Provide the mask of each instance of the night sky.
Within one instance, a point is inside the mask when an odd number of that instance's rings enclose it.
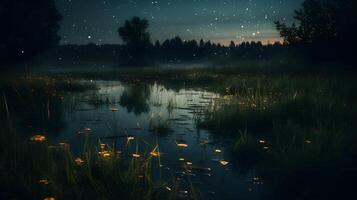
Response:
[[[60,33],[62,38],[61,44],[84,44],[88,43],[105,44],[114,44],[121,43],[117,31],[118,27],[122,25],[126,19],[136,16],[143,17],[149,20],[150,26],[149,30],[153,41],[158,40],[162,41],[167,38],[178,36],[186,40],[191,39],[199,40],[201,38],[215,42],[219,42],[223,44],[227,44],[232,40],[238,43],[245,41],[261,41],[266,44],[268,42],[281,41],[278,33],[274,27],[273,21],[278,20],[285,21],[290,24],[293,19],[293,10],[298,8],[303,0],[159,0],[155,1],[147,0],[57,0],[58,7],[63,16]]]

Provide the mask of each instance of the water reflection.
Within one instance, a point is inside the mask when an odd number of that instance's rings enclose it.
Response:
[[[85,166],[87,161],[84,157],[78,156],[78,152],[82,152],[84,143],[88,138],[92,144],[96,144],[96,156],[103,160],[110,160],[117,157],[137,161],[149,157],[153,161],[152,171],[153,179],[167,182],[166,190],[176,194],[182,198],[225,199],[257,199],[264,195],[264,184],[252,184],[251,177],[257,177],[253,170],[246,174],[239,175],[231,167],[231,155],[225,151],[230,143],[213,136],[205,130],[198,129],[197,123],[204,114],[203,110],[212,106],[212,99],[219,98],[219,95],[211,92],[183,89],[175,91],[167,89],[162,85],[134,84],[124,84],[118,81],[96,81],[98,89],[65,95],[63,101],[56,103],[50,103],[50,119],[57,119],[63,129],[57,129],[56,134],[50,134],[46,131],[46,142],[50,143],[52,148],[68,148],[70,145],[74,155],[73,160],[77,167]],[[44,123],[38,130],[47,129],[48,123]],[[32,140],[42,140],[40,134]],[[248,191],[248,187],[253,191]]]
[[[126,108],[128,113],[134,112],[137,116],[143,113],[147,113],[150,109],[150,107],[148,101],[151,93],[150,90],[149,86],[145,84],[131,84],[126,87],[121,96],[119,102],[120,106],[124,107]]]

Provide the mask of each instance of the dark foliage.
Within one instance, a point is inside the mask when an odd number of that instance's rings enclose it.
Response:
[[[83,45],[71,45],[61,46],[49,55],[46,55],[47,59],[54,60],[57,62],[76,64],[84,61],[93,62],[97,61],[117,63],[118,61],[118,56],[120,64],[129,66],[150,64],[156,62],[161,62],[178,63],[196,61],[217,61],[248,60],[281,58],[294,54],[294,49],[288,46],[277,43],[264,45],[260,42],[246,42],[236,45],[232,41],[230,46],[224,46],[220,44],[216,44],[209,41],[203,41],[202,39],[198,42],[194,40],[185,41],[178,37],[165,40],[161,45],[159,41],[156,41],[154,45],[147,45],[144,53],[137,55],[133,55],[132,59],[125,57],[130,53],[136,53],[135,49],[128,51],[128,45],[97,45],[93,44]]]
[[[147,53],[151,44],[150,41],[150,35],[148,31],[149,24],[146,19],[141,19],[138,17],[134,17],[130,20],[126,20],[123,26],[121,26],[118,30],[119,35],[124,43],[125,44],[124,51],[122,51],[121,60],[123,62],[126,64],[140,65],[145,63]]]
[[[357,24],[357,8],[355,0],[305,0],[300,9],[295,11],[295,18],[299,24],[293,24],[290,26],[280,22],[279,21],[275,22],[277,30],[279,31],[281,36],[285,39],[285,42],[291,45],[309,47],[311,51],[308,52],[317,55],[324,55],[324,58],[328,58],[335,55],[350,57],[351,51],[349,50],[357,44],[357,38],[353,36],[354,34],[353,30],[354,30]]]
[[[61,16],[55,6],[55,0],[38,0],[34,1],[24,0],[0,0],[0,22],[1,26],[0,37],[0,59],[2,63],[16,62],[29,59],[46,49],[57,44],[61,38],[57,34],[59,27],[59,21],[61,20]]]

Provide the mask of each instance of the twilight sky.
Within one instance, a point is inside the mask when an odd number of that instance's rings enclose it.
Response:
[[[85,44],[90,42],[100,44],[111,44],[121,43],[117,31],[118,27],[122,25],[126,19],[136,16],[147,18],[150,24],[149,30],[152,37],[152,41],[158,40],[162,41],[167,38],[171,38],[175,36],[179,36],[184,39],[194,39],[198,40],[201,38],[224,44],[228,44],[232,40],[238,43],[245,41],[262,41],[263,43],[272,42],[280,40],[279,35],[273,26],[273,21],[278,20],[285,21],[289,23],[293,21],[293,10],[298,8],[303,0],[155,0],[56,0],[59,9],[63,16],[60,33],[62,37],[61,44]]]

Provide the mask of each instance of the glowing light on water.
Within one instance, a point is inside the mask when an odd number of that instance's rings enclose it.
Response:
[[[110,152],[108,151],[100,151],[102,152],[98,152],[101,157],[103,158],[107,158],[111,156]]]
[[[160,156],[160,153],[157,151],[154,151],[150,152],[150,155],[154,157],[156,157]]]
[[[46,141],[46,137],[42,135],[35,135],[30,138],[31,141],[40,142],[45,142]]]
[[[116,108],[110,108],[110,111],[115,112],[116,112],[120,109]]]
[[[219,161],[221,165],[225,166],[225,165],[229,164],[229,162],[224,160],[221,160]]]
[[[140,158],[140,155],[135,153],[131,155],[135,158]]]
[[[78,157],[73,161],[75,162],[77,166],[81,166],[85,163],[84,162],[80,157]]]
[[[42,179],[38,181],[38,183],[44,185],[48,185],[49,183],[50,182],[46,179]]]
[[[177,147],[186,148],[188,147],[188,144],[182,143],[177,143]]]

